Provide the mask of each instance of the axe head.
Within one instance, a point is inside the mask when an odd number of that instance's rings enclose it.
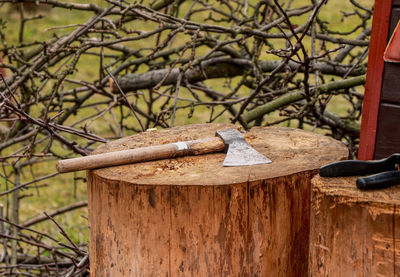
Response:
[[[225,130],[216,131],[216,135],[220,137],[224,141],[226,148],[227,154],[222,166],[241,166],[261,164],[266,164],[271,163],[271,160],[267,158],[258,152],[248,144],[242,134],[238,130],[234,129],[229,129]]]

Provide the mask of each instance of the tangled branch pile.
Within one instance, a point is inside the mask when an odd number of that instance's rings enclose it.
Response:
[[[45,174],[36,172],[39,165],[52,165],[56,159],[88,154],[100,143],[155,127],[166,127],[194,122],[234,122],[249,128],[255,125],[265,126],[286,122],[288,126],[318,130],[345,141],[354,152],[357,145],[363,95],[360,86],[364,84],[370,31],[371,1],[348,0],[345,12],[330,10],[336,3],[329,3],[325,0],[298,1],[202,0],[164,0],[128,2],[108,0],[100,5],[63,2],[54,0],[30,0],[11,7],[17,9],[20,23],[18,40],[12,41],[5,17],[0,20],[0,52],[3,58],[0,67],[4,69],[0,83],[0,135],[2,200],[6,206],[2,214],[1,235],[3,239],[3,252],[0,269],[2,274],[55,274],[73,276],[87,273],[88,257],[85,246],[76,244],[50,215],[28,224],[20,222],[20,209],[28,209],[23,204],[22,198],[29,189],[41,187],[38,182],[59,178],[51,169]],[[24,41],[24,29],[51,13],[67,13],[78,12],[87,21],[65,26],[55,26],[45,31],[54,34],[50,39]],[[61,231],[66,242],[34,230],[35,223],[50,219]],[[343,30],[336,22],[329,22],[326,16],[333,13],[342,21],[353,22]],[[52,9],[43,16],[26,12],[39,3],[39,9]],[[60,209],[58,214],[86,205],[81,203]],[[0,9],[10,9],[10,4],[3,4]]]

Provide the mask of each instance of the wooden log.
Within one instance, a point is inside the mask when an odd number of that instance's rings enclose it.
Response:
[[[330,138],[295,129],[273,127],[269,128],[254,128],[245,135],[247,141],[258,151],[272,160],[272,164],[238,167],[221,167],[225,154],[219,153],[147,162],[87,171],[90,236],[90,259],[92,276],[306,276],[308,272],[307,260],[308,254],[310,193],[311,178],[321,165],[348,157],[348,150],[343,144]],[[101,153],[214,136],[216,131],[234,125],[205,124],[180,127],[152,132],[146,132],[112,142],[100,147],[95,153]]]
[[[312,179],[312,194],[309,269],[310,276],[400,276],[400,192],[398,187],[394,187],[380,190],[368,191],[361,191],[356,188],[356,177],[336,178],[324,178],[317,176]]]

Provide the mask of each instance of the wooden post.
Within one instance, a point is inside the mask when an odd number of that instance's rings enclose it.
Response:
[[[254,128],[244,136],[254,148],[272,160],[272,164],[240,167],[221,167],[225,153],[169,159],[88,171],[88,195],[89,207],[91,276],[306,276],[308,272],[308,250],[310,193],[311,177],[321,165],[348,157],[348,150],[343,144],[330,138],[294,129],[273,127],[267,128]],[[95,153],[99,153],[215,136],[215,131],[233,125],[203,124],[142,133],[107,144],[99,148]]]
[[[312,179],[312,197],[310,243],[309,276],[400,276],[400,193],[397,187],[371,191],[361,191],[356,188],[356,177],[340,178],[322,178],[317,176]]]
[[[369,51],[366,82],[365,87],[365,95],[363,103],[361,128],[359,149],[358,154],[358,159],[363,160],[369,160],[373,159],[376,139],[376,134],[378,122],[378,116],[382,85],[384,62],[383,57],[388,37],[391,10],[392,6],[392,0],[379,1],[377,0],[374,5],[374,10]]]

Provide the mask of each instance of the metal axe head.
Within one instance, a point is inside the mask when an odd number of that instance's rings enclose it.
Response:
[[[215,132],[224,142],[227,149],[227,154],[223,163],[223,166],[240,166],[262,164],[266,164],[271,163],[271,160],[267,158],[258,152],[248,144],[242,134],[238,130],[234,129],[228,129]]]

